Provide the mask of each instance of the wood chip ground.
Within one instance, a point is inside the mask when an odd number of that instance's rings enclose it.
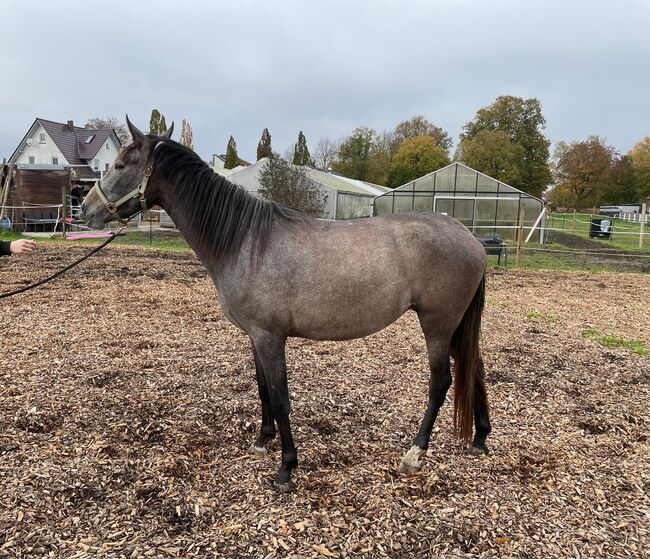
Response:
[[[260,411],[248,338],[224,318],[205,270],[191,254],[111,247],[59,280],[31,293],[0,301],[0,557],[111,558],[166,557],[395,557],[647,557],[650,543],[650,358],[626,348],[609,348],[582,334],[586,328],[650,344],[650,277],[632,274],[502,271],[489,273],[483,340],[493,424],[489,457],[468,457],[452,436],[449,401],[438,418],[422,473],[408,478],[397,474],[398,461],[411,444],[424,410],[428,378],[423,340],[415,315],[410,312],[389,328],[365,339],[342,343],[290,340],[288,354],[293,429],[300,460],[294,493],[280,496],[268,484],[280,462],[277,440],[265,459],[246,454],[258,428]],[[41,246],[35,255],[0,261],[0,290],[17,287],[59,268],[88,249],[80,246]]]

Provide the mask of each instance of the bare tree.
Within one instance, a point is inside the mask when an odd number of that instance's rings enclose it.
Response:
[[[314,152],[313,157],[316,167],[325,170],[329,170],[338,153],[340,142],[327,137],[319,139]]]
[[[193,138],[193,132],[191,127],[189,123],[183,118],[182,123],[180,139],[180,143],[185,146],[194,151]]]
[[[96,117],[88,119],[85,125],[86,128],[101,130],[106,130],[110,129],[114,130],[123,147],[131,143],[131,137],[124,123],[122,123],[116,116],[108,116],[106,117]]]

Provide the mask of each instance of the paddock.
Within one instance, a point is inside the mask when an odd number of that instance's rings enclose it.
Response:
[[[397,474],[398,461],[411,444],[426,405],[428,370],[421,331],[412,312],[376,336],[349,342],[290,341],[287,354],[294,434],[299,454],[295,493],[280,496],[270,486],[279,453],[277,438],[270,457],[260,458],[246,454],[259,426],[260,408],[248,339],[224,318],[205,270],[192,254],[112,246],[59,280],[31,293],[0,301],[2,348],[0,368],[0,557],[343,557],[640,557],[650,546],[650,411],[650,358],[636,347],[604,347],[598,341],[635,339],[650,349],[650,283],[645,275],[631,274],[492,270],[488,276],[483,342],[493,426],[488,457],[468,457],[452,436],[450,401],[441,410],[422,472],[409,478]],[[42,245],[33,256],[0,260],[0,285],[3,292],[56,270],[89,249],[85,245]]]

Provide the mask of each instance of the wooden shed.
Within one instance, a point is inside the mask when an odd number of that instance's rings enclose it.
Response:
[[[12,229],[16,231],[33,230],[51,230],[56,221],[63,199],[68,199],[71,187],[71,174],[69,169],[28,169],[5,166],[3,170],[2,217],[7,216],[11,221]]]

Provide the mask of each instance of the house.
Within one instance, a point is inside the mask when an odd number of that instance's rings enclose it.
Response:
[[[72,169],[75,182],[94,182],[110,169],[122,146],[114,130],[99,130],[75,126],[71,119],[64,124],[37,117],[8,161],[8,165],[15,165],[15,169],[44,170],[55,170]]]
[[[212,154],[212,160],[210,165],[215,171],[224,176],[230,173],[235,171],[240,170],[251,165],[252,164],[240,158],[239,159],[239,165],[231,169],[225,169],[225,162],[226,158],[225,154]]]
[[[0,218],[7,218],[15,230],[27,230],[34,224],[39,224],[44,231],[55,226],[60,210],[72,216],[72,207],[77,205],[99,177],[110,169],[122,146],[114,130],[101,130],[78,127],[71,120],[64,124],[40,118],[36,118],[0,173],[2,180],[0,191]],[[64,210],[62,203],[64,197],[68,201]]]

